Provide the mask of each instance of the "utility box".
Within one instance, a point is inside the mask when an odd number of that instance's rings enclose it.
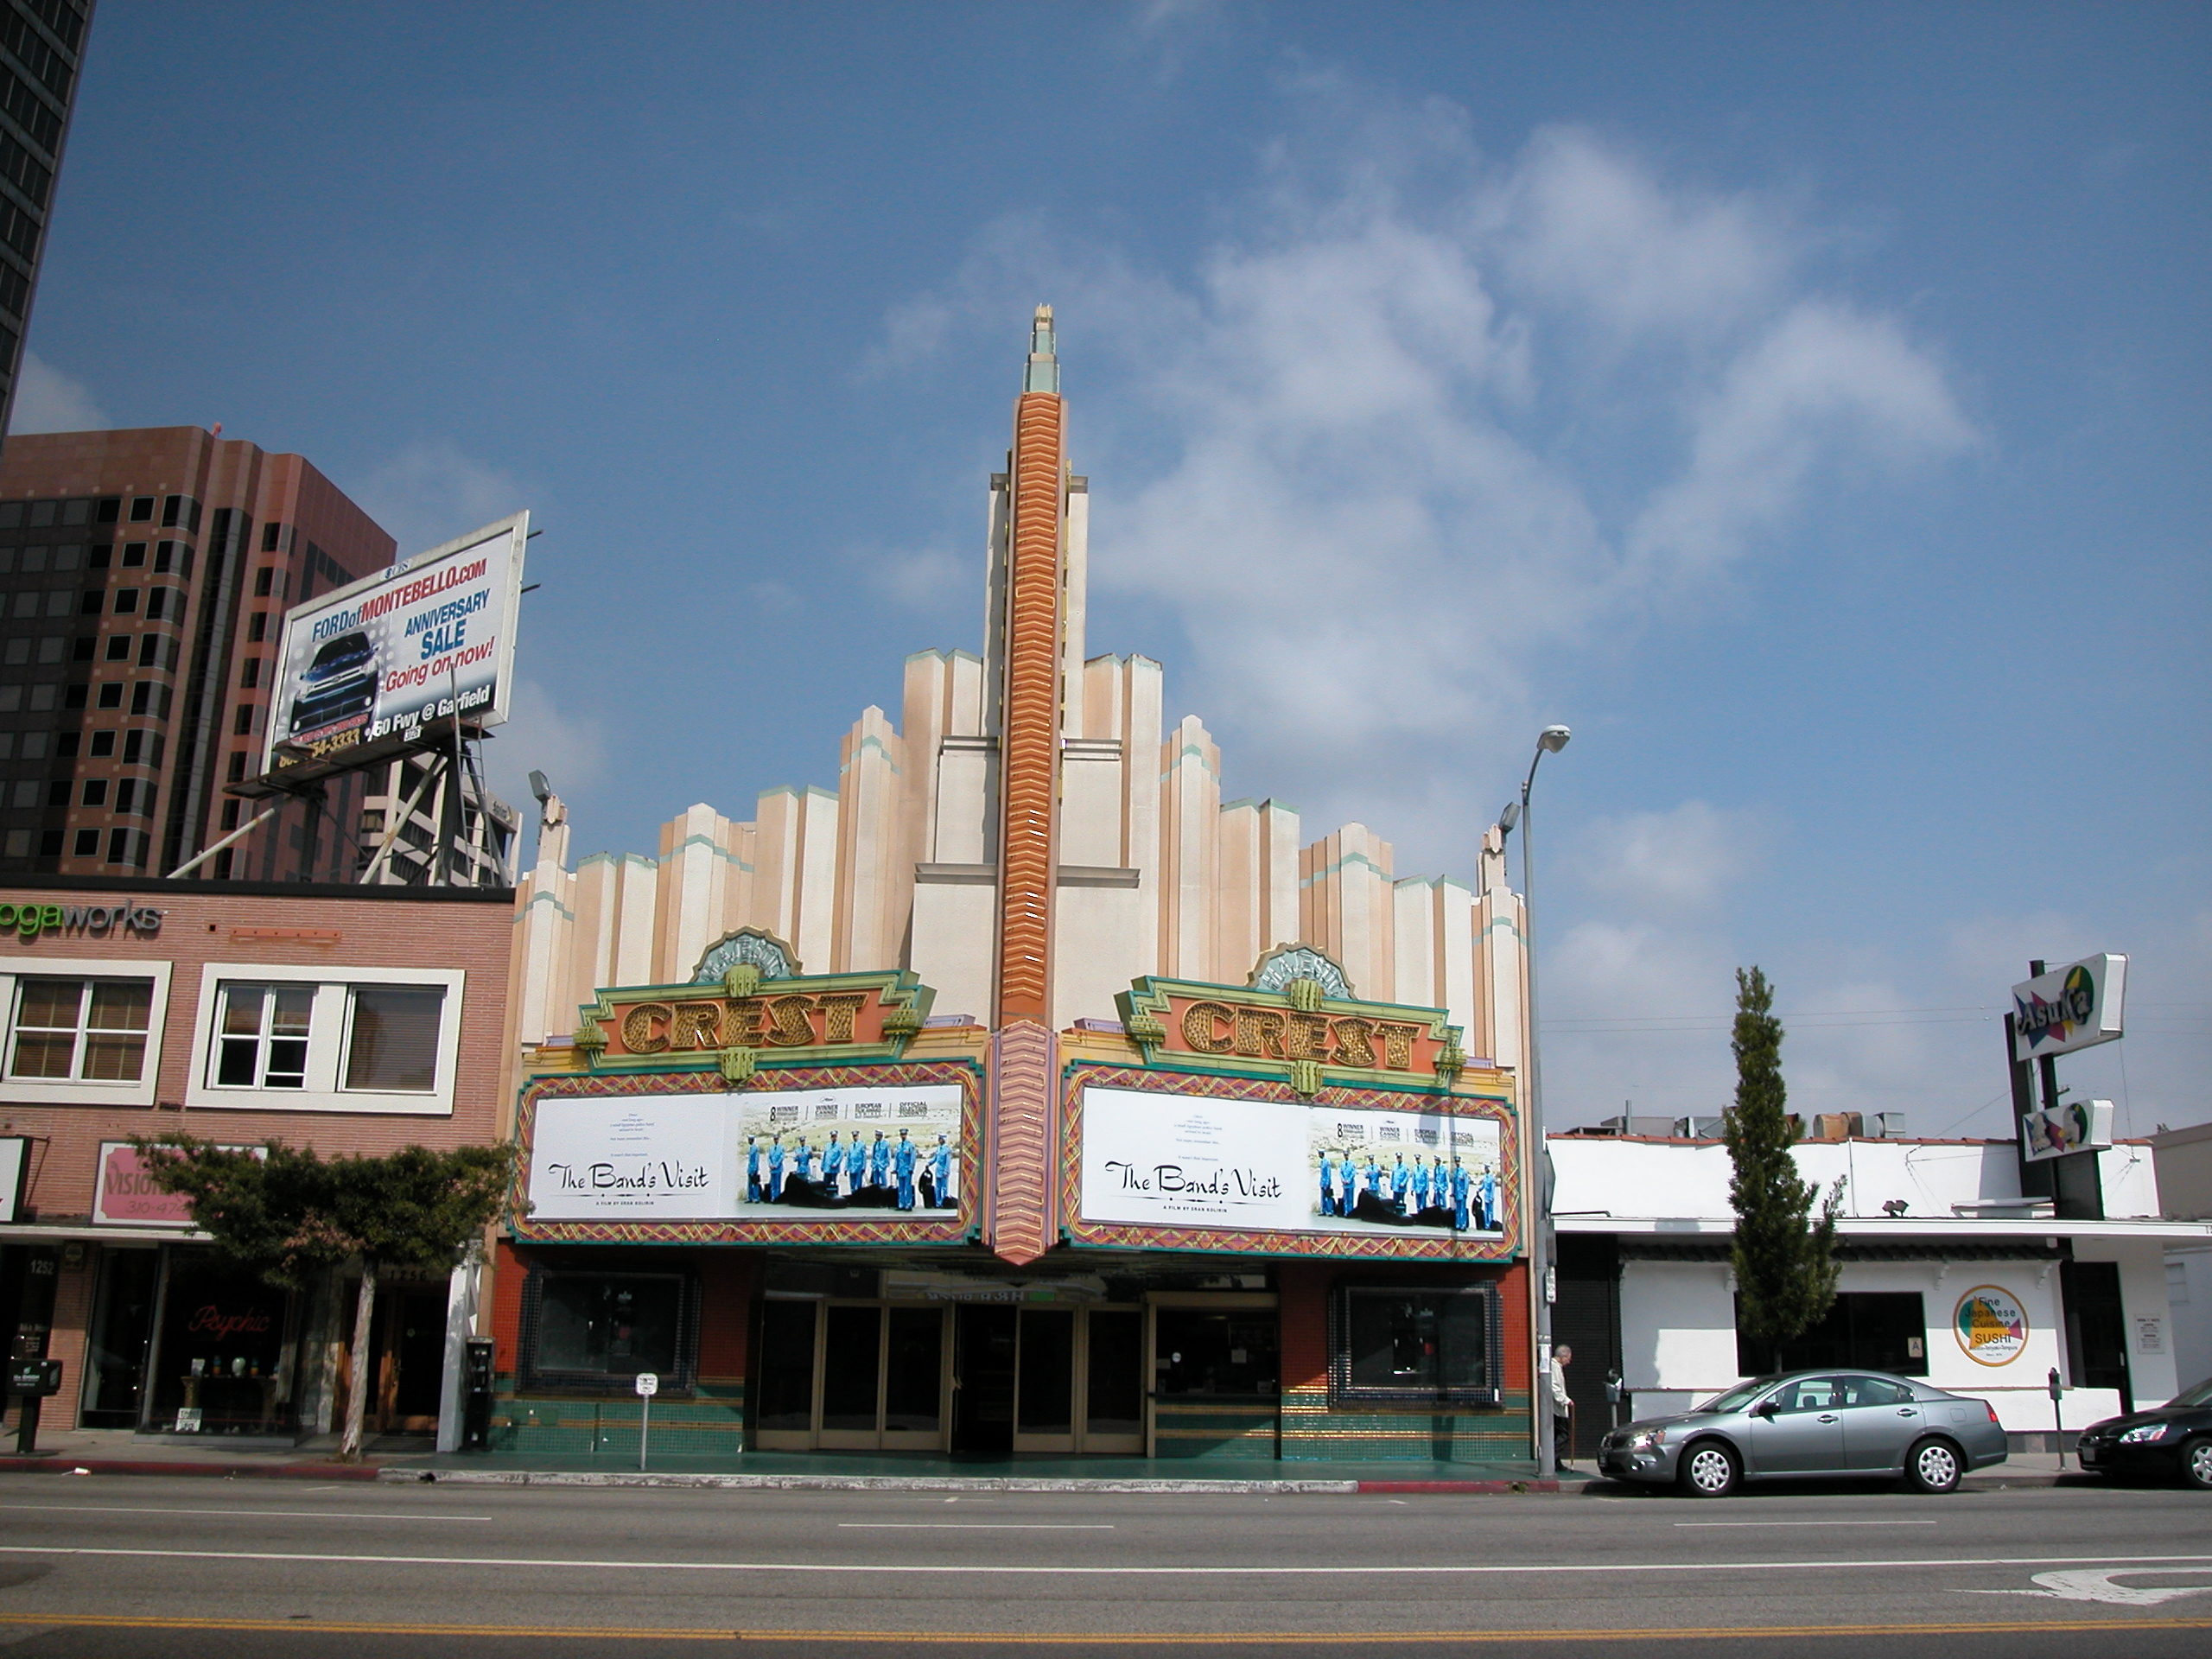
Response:
[[[471,1338],[465,1344],[462,1389],[463,1418],[460,1449],[469,1451],[488,1451],[488,1436],[493,1399],[493,1344],[490,1339]]]
[[[44,1357],[11,1360],[8,1367],[8,1392],[31,1398],[48,1397],[60,1393],[62,1379],[62,1361]]]

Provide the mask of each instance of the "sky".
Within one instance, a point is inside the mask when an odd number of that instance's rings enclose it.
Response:
[[[985,476],[1002,463],[1032,306],[1056,306],[1074,466],[1092,479],[1092,651],[1143,652],[1167,665],[1168,718],[1200,715],[1224,749],[1224,792],[1296,804],[1310,838],[1356,819],[1395,843],[1398,874],[1472,874],[1475,849],[1553,721],[1575,735],[1540,772],[1531,824],[1548,1119],[1717,1114],[1729,1101],[1735,969],[1757,963],[1777,982],[1793,1107],[1901,1113],[1914,1134],[1995,1134],[2004,1124],[2000,1014],[2029,958],[2130,954],[2128,1038],[2061,1064],[2069,1089],[2114,1101],[2124,1133],[2212,1119],[2212,14],[2200,5],[1138,3],[259,5],[101,0],[60,191],[15,429],[200,423],[309,458],[415,552],[526,505],[535,540],[514,717],[490,747],[505,793],[538,766],[570,804],[579,849],[653,850],[659,823],[699,799],[741,818],[764,787],[835,782],[838,737],[868,702],[895,709],[907,652],[980,644]]]

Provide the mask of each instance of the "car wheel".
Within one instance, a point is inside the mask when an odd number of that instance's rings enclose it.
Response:
[[[1741,1480],[1741,1460],[1726,1443],[1709,1440],[1693,1444],[1682,1455],[1677,1471],[1678,1484],[1687,1495],[1702,1498],[1721,1498],[1734,1492]]]
[[[1906,1459],[1906,1478],[1912,1489],[1930,1495],[1955,1491],[1964,1473],[1961,1456],[1957,1447],[1948,1440],[1930,1438],[1915,1444]]]
[[[2212,1438],[2200,1437],[2185,1443],[2181,1449],[2179,1461],[2183,1484],[2198,1490],[2212,1490]]]

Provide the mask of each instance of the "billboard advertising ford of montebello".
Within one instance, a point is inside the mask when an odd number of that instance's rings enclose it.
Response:
[[[433,722],[442,725],[457,713],[470,725],[486,728],[505,720],[511,695],[514,634],[529,526],[524,512],[289,611],[284,621],[264,765],[270,772],[306,762],[344,765],[358,749],[364,761],[382,757]]]

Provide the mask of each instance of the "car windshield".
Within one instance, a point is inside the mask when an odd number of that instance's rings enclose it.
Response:
[[[2174,1396],[2169,1404],[2177,1407],[2194,1407],[2212,1405],[2212,1377]]]
[[[1694,1408],[1698,1412],[1721,1413],[1742,1410],[1777,1379],[1770,1376],[1748,1380]]]

